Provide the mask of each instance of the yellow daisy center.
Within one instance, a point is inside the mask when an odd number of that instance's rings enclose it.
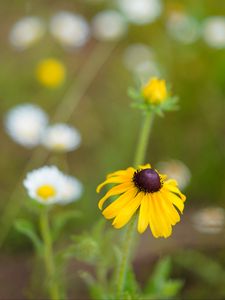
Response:
[[[48,87],[56,87],[60,85],[61,85],[65,78],[65,68],[63,64],[59,61],[55,59],[47,59],[40,62],[37,67],[36,72],[37,79],[44,85]]]
[[[40,186],[37,190],[37,195],[45,200],[48,200],[48,198],[55,196],[56,192],[55,188],[53,186],[49,185],[44,185]]]
[[[161,80],[155,77],[154,77],[143,87],[142,92],[143,95],[146,100],[147,101],[153,104],[156,104],[164,102],[168,96],[165,80]]]

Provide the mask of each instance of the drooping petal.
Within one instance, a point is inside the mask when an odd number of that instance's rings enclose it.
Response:
[[[125,180],[122,176],[115,176],[117,177],[112,177],[104,181],[103,183],[99,184],[96,190],[97,193],[99,193],[102,188],[106,185],[112,183],[121,183],[126,182],[126,178]]]
[[[149,200],[147,195],[146,195],[142,198],[141,203],[139,215],[138,224],[138,231],[139,233],[143,233],[146,229],[148,225],[149,220],[148,216],[149,212]]]
[[[107,207],[104,209],[102,213],[106,219],[111,219],[117,216],[122,208],[128,203],[129,203],[130,199],[134,197],[137,193],[137,187],[130,189],[119,197],[112,203]]]
[[[125,170],[121,170],[111,173],[107,175],[107,179],[111,177],[118,176],[130,177],[129,178],[134,174],[135,170],[135,169],[131,167],[130,167]]]
[[[158,238],[160,235],[158,223],[156,217],[156,213],[153,201],[152,194],[147,194],[148,199],[149,203],[149,208],[148,215],[149,225],[153,235],[156,238]]]
[[[175,194],[173,193],[168,193],[167,196],[170,201],[178,208],[181,213],[183,213],[184,206],[184,202],[181,200],[182,199]]]
[[[140,191],[140,193],[138,193],[136,197],[132,197],[130,201],[124,206],[116,217],[113,222],[113,226],[118,229],[122,227],[129,222],[131,218],[134,214],[140,205],[141,201],[143,197],[143,195]]]
[[[134,186],[133,182],[128,182],[120,184],[116,186],[115,186],[109,190],[103,198],[101,198],[98,204],[99,209],[102,210],[102,207],[105,201],[111,196],[113,196],[126,192],[126,191]]]
[[[171,223],[171,225],[175,225],[176,223],[180,221],[180,217],[177,211],[174,207],[172,203],[168,200],[167,195],[167,193],[162,193],[162,191],[161,191],[157,193],[161,200],[161,203],[164,211],[167,212],[169,218]]]
[[[163,236],[166,237],[167,237],[171,235],[172,233],[172,226],[170,217],[168,216],[168,212],[166,211],[165,210],[162,204],[162,199],[158,197],[156,198],[158,198],[157,201],[158,211],[159,209],[160,213],[163,217],[166,224],[168,228],[168,236]]]
[[[181,191],[177,188],[179,187],[177,187],[172,184],[168,184],[168,182],[165,182],[163,188],[168,190],[178,195],[179,195],[180,198],[184,201],[186,200],[186,196],[180,192]]]
[[[159,234],[159,237],[163,237],[166,238],[170,236],[172,232],[171,224],[170,223],[166,217],[166,212],[162,210],[162,208],[160,204],[160,200],[161,200],[158,196],[157,198],[157,193],[153,193],[152,196],[152,200],[155,211],[155,218],[157,221],[157,226]]]

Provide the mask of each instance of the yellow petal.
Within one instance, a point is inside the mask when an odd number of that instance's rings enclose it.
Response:
[[[160,235],[158,223],[156,217],[156,213],[153,201],[152,194],[148,194],[149,202],[149,210],[148,215],[149,225],[153,235],[156,238],[158,238]]]
[[[131,167],[130,167],[125,170],[121,170],[108,174],[107,178],[109,178],[115,176],[122,176],[129,177],[133,175],[135,171],[135,169]]]
[[[129,202],[132,197],[136,197],[135,196],[137,192],[137,187],[130,189],[126,192],[123,194],[107,207],[104,209],[102,213],[106,219],[111,219],[118,215],[120,210]]]
[[[106,180],[102,183],[98,185],[98,186],[96,190],[97,193],[99,193],[103,186],[104,186],[110,183],[122,183],[126,181],[125,179],[124,181],[124,178],[120,176],[116,176],[118,177],[113,177]]]
[[[146,195],[142,198],[141,203],[139,215],[138,224],[138,231],[139,233],[143,233],[146,229],[148,225],[148,221],[149,207],[149,200],[146,193]]]
[[[119,185],[115,186],[109,190],[103,198],[101,198],[98,204],[99,209],[102,210],[102,207],[104,203],[110,196],[114,196],[125,192],[130,188],[134,187],[134,184],[131,182],[125,182],[127,183],[123,183]]]
[[[161,206],[160,205],[160,200],[161,200],[158,196],[157,198],[157,193],[153,193],[152,196],[152,200],[155,210],[155,214],[156,212],[155,218],[157,221],[157,226],[159,234],[159,236],[164,237],[166,238],[170,236],[172,232],[171,224],[170,223],[166,217],[166,212],[162,210]]]
[[[162,193],[161,191],[157,193],[161,200],[161,203],[164,211],[166,211],[170,220],[171,224],[174,225],[178,222],[180,221],[180,217],[177,211],[174,207],[172,203],[167,199],[167,193]]]
[[[136,197],[132,197],[130,201],[124,206],[114,220],[112,225],[116,228],[118,229],[122,227],[129,222],[131,218],[136,211],[140,205],[141,201],[143,197],[143,193],[139,192]]]
[[[168,195],[167,196],[170,201],[178,208],[181,213],[183,213],[184,206],[184,202],[176,195],[172,193],[168,193]]]
[[[171,184],[168,184],[168,182],[165,182],[163,188],[164,189],[166,189],[174,193],[178,194],[180,198],[184,201],[186,200],[186,196],[183,194],[181,192],[178,188]]]
[[[172,231],[172,226],[170,218],[168,215],[168,211],[165,210],[162,204],[162,199],[160,198],[158,198],[157,205],[161,215],[162,215],[168,228],[168,236],[163,236],[166,237],[167,237],[171,235]]]

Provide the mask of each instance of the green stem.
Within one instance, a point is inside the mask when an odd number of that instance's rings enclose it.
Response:
[[[127,272],[127,269],[130,261],[131,255],[132,243],[134,239],[135,230],[136,218],[133,218],[130,222],[127,227],[127,230],[125,234],[124,241],[122,248],[122,258],[118,269],[117,280],[117,299],[122,299]],[[153,123],[154,115],[146,112],[143,122],[139,138],[138,145],[134,161],[135,168],[139,165],[144,163],[149,137],[152,127]]]
[[[40,215],[40,228],[43,241],[44,245],[44,258],[47,276],[47,280],[49,292],[49,294],[52,300],[59,300],[60,298],[58,286],[55,280],[55,275],[56,277],[55,270],[55,266],[53,254],[52,241],[49,222],[48,214],[48,210],[44,207]]]

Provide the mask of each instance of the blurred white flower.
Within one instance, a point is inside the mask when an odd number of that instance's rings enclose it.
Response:
[[[127,31],[127,24],[124,18],[121,14],[116,11],[110,10],[106,10],[97,14],[94,18],[92,22],[93,30],[93,34],[97,40],[107,41],[116,40],[124,36]]]
[[[151,77],[158,76],[162,75],[159,67],[158,64],[155,59],[153,50],[149,47],[147,45],[141,44],[134,44],[129,46],[125,49],[123,56],[123,59],[124,63],[128,70],[129,70],[137,77],[138,77],[141,82],[142,83],[146,83],[146,81]]]
[[[118,0],[118,4],[120,9],[130,22],[137,24],[146,24],[154,22],[161,14],[162,12],[162,5],[161,0]]]
[[[48,118],[46,113],[39,107],[35,105],[31,104],[22,104],[13,108],[6,114],[5,121],[5,125],[7,132],[13,140],[22,145],[26,147],[31,148],[39,144],[41,140],[42,135],[46,127],[48,122]]]
[[[176,11],[174,11],[169,14],[167,22],[167,28],[169,32],[170,35],[176,40],[180,42],[185,44],[189,44],[193,43],[199,38],[200,34],[200,28],[198,22],[192,17],[182,12]]]
[[[29,173],[28,173],[23,183],[26,189],[29,196],[33,199],[45,205],[56,203],[62,200],[63,196],[64,188],[64,174],[58,170],[58,168],[54,166],[45,166]]]
[[[194,228],[198,231],[202,233],[211,234],[216,234],[220,232],[224,229],[225,219],[225,212],[223,208],[217,207],[208,207],[210,208],[205,208],[198,211],[193,215],[192,219]]]
[[[169,179],[172,178],[176,180],[180,189],[183,189],[189,184],[191,176],[190,170],[188,168],[184,163],[178,160],[172,160],[165,162],[161,162],[157,164],[157,168],[159,169],[160,173],[163,173],[167,175]]]
[[[66,175],[64,175],[63,188],[63,192],[62,197],[58,203],[62,205],[65,205],[70,203],[79,199],[82,194],[83,190],[83,187],[81,183],[74,177]]]
[[[203,24],[203,37],[206,43],[210,46],[216,48],[224,48],[225,46],[225,17],[223,16],[213,16],[215,17],[210,17],[205,20]]]
[[[89,39],[90,31],[89,26],[87,22],[83,16],[69,12],[63,11],[57,13],[57,14],[53,16],[50,22],[50,31],[53,36],[60,42],[60,44],[66,48],[71,48],[80,47],[84,46],[88,39]]]
[[[24,50],[31,46],[32,45],[42,37],[45,32],[45,25],[41,18],[30,16],[29,17],[25,17],[15,23],[10,32],[9,37],[10,42],[13,46],[19,50]]]
[[[81,138],[80,134],[77,130],[76,128],[66,125],[68,124],[59,123],[55,124],[48,127],[43,134],[42,139],[42,144],[47,148],[50,150],[54,151],[65,152],[75,150],[79,146],[81,142]]]

